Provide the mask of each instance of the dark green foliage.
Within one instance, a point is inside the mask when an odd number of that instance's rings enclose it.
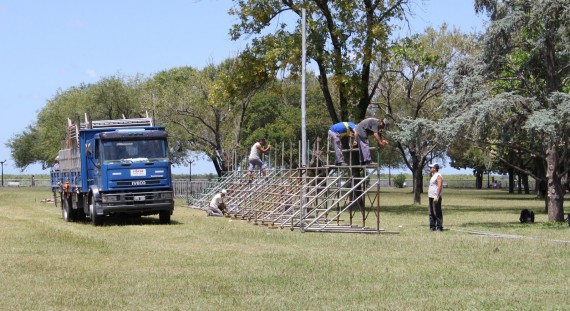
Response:
[[[393,179],[393,180],[395,187],[399,188],[403,188],[406,180],[406,175],[402,174],[397,174]]]
[[[569,180],[570,162],[570,96],[567,92],[570,81],[570,0],[507,1],[489,0],[476,2],[476,10],[487,13],[491,21],[485,35],[484,51],[481,55],[459,65],[456,92],[446,100],[448,110],[458,112],[446,122],[456,127],[455,133],[463,133],[466,138],[491,151],[495,159],[507,164],[510,168],[540,180],[546,179],[548,184],[548,195],[546,201],[550,221],[563,221],[563,200]]]
[[[114,76],[105,78],[95,84],[83,85],[58,92],[53,98],[49,100],[44,108],[39,111],[37,120],[34,124],[30,125],[21,133],[15,134],[6,145],[11,148],[12,155],[17,167],[24,169],[29,165],[35,163],[41,163],[43,168],[52,166],[65,138],[68,118],[75,122],[80,121],[85,123],[85,114],[90,120],[113,119],[127,117],[140,117],[144,115],[144,111],[140,105],[138,86],[140,81],[138,77],[132,77],[128,78]]]
[[[229,11],[239,19],[230,31],[233,39],[238,39],[245,36],[256,36],[252,43],[252,51],[270,65],[295,75],[299,73],[301,60],[301,42],[300,21],[303,7],[307,11],[307,57],[317,64],[320,85],[330,124],[349,119],[351,115],[358,122],[366,117],[371,100],[378,87],[378,82],[373,79],[371,72],[376,59],[387,55],[391,44],[388,39],[393,31],[393,22],[406,18],[410,1],[406,0],[372,2],[368,1],[296,1],[235,1],[235,8]]]

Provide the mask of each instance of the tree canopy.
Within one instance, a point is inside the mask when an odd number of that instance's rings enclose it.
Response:
[[[301,60],[301,44],[300,19],[303,7],[307,13],[307,57],[315,62],[317,67],[319,83],[323,93],[324,101],[332,123],[353,119],[357,121],[365,118],[371,101],[378,88],[378,80],[372,81],[372,71],[377,58],[387,57],[390,44],[389,38],[395,26],[394,22],[407,18],[409,0],[382,1],[378,0],[370,1],[351,0],[347,1],[297,0],[263,0],[235,0],[235,8],[229,11],[240,20],[231,28],[232,39],[237,39],[243,36],[255,35],[251,45],[251,50],[269,63],[282,70],[287,70],[293,74],[299,71]],[[277,29],[266,35],[263,31],[275,24]],[[287,17],[292,18],[291,26]]]
[[[390,61],[381,63],[377,73],[380,83],[380,89],[372,106],[383,111],[387,111],[394,125],[389,132],[390,137],[400,152],[406,166],[414,175],[414,204],[420,204],[421,200],[423,170],[427,163],[439,158],[444,158],[445,150],[455,137],[446,131],[445,126],[438,121],[445,116],[445,111],[441,107],[442,96],[451,90],[453,85],[452,77],[453,67],[456,62],[465,57],[475,49],[475,37],[460,33],[457,29],[451,30],[444,23],[439,30],[428,27],[424,33],[415,35],[399,40],[392,50]]]
[[[476,0],[477,12],[487,13],[491,22],[486,30],[483,54],[459,64],[456,92],[446,100],[448,110],[458,112],[446,122],[464,130],[468,127],[467,138],[496,151],[492,154],[501,160],[500,148],[506,148],[515,153],[521,153],[541,159],[548,186],[546,201],[549,221],[563,221],[563,201],[566,190],[570,165],[569,139],[570,135],[570,97],[568,93],[570,85],[570,0],[507,1],[491,0]],[[506,158],[502,161],[541,181],[537,173],[516,165]]]
[[[17,166],[23,170],[29,165],[35,163],[40,163],[44,169],[52,165],[66,135],[66,128],[68,117],[75,123],[79,117],[83,123],[85,115],[92,119],[118,119],[124,117],[141,117],[144,112],[140,105],[140,90],[141,76],[128,77],[112,76],[101,79],[97,84],[82,85],[64,90],[59,90],[55,96],[47,102],[46,106],[39,111],[36,123],[28,126],[23,132],[15,134],[6,144],[11,150],[12,156]]]

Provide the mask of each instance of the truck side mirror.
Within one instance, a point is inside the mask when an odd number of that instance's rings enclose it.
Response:
[[[86,153],[88,156],[92,156],[92,147],[91,143],[87,143],[85,147],[86,151]]]

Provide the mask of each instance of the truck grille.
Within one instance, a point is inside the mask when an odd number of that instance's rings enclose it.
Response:
[[[133,180],[129,181],[119,181],[117,182],[117,186],[127,187],[134,186],[149,186],[156,185],[160,184],[160,180]]]

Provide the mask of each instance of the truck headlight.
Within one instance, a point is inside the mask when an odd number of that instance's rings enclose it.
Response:
[[[169,200],[173,198],[172,192],[166,192],[161,194],[161,199],[167,199]]]
[[[119,196],[115,195],[106,195],[102,196],[102,202],[105,203],[115,202],[119,201]]]

